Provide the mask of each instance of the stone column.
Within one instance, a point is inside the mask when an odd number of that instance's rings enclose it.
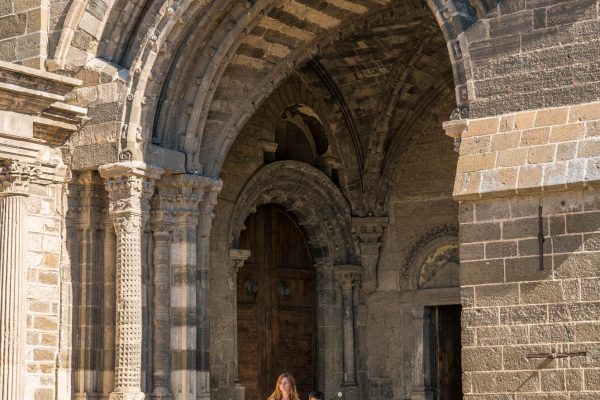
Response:
[[[153,213],[153,217],[151,222],[153,237],[153,318],[152,322],[153,332],[153,372],[152,384],[153,388],[152,399],[172,399],[169,380],[171,365],[170,337],[171,321],[171,303],[170,299],[171,293],[170,248],[170,233],[172,229],[169,211],[170,207],[164,204],[165,200],[159,187],[159,195],[157,211]]]
[[[199,272],[197,283],[197,295],[196,299],[197,309],[197,324],[198,332],[197,341],[198,357],[196,366],[198,370],[197,373],[197,400],[210,399],[209,346],[209,337],[210,333],[209,318],[209,252],[210,234],[214,217],[214,208],[217,202],[217,197],[222,187],[222,181],[204,178],[205,182],[205,190],[204,197],[200,205],[200,218],[198,226],[198,247],[197,249],[198,257],[197,261]]]
[[[237,274],[251,254],[250,250],[238,249],[229,249],[229,276],[228,280],[229,287],[232,291],[232,304],[237,308]],[[239,382],[238,359],[237,327],[237,315],[234,315],[231,334],[234,335],[234,357],[233,378],[235,386],[234,391],[234,400],[243,400],[245,397],[245,388]]]
[[[206,178],[192,175],[178,175],[173,177],[169,177],[161,184],[160,193],[161,201],[167,201],[171,203],[173,231],[170,246],[170,262],[171,286],[170,290],[171,320],[170,336],[172,365],[171,376],[171,392],[176,400],[197,400],[197,342],[198,330],[196,322],[197,308],[197,286],[198,274],[197,251],[197,228],[200,214],[199,205],[203,198],[206,184]]]
[[[413,345],[414,357],[414,363],[412,393],[411,400],[427,400],[427,388],[431,374],[429,370],[430,366],[429,357],[429,330],[425,329],[429,324],[429,315],[425,315],[425,308],[421,305],[415,305],[411,310],[411,314],[413,319],[414,333],[415,333]]]
[[[354,285],[360,281],[360,267],[356,266],[338,266],[334,272],[336,280],[341,288],[342,292],[343,332],[344,386],[357,386],[356,375],[354,345]]]
[[[115,340],[116,344],[115,355],[115,379],[114,388],[109,398],[113,400],[139,400],[145,397],[141,389],[141,358],[143,326],[142,321],[142,240],[144,225],[149,217],[150,199],[154,191],[154,180],[160,177],[162,170],[150,167],[140,162],[123,162],[101,166],[98,171],[105,180],[106,189],[109,195],[109,210],[116,232],[117,257],[116,262],[116,317]]]
[[[21,399],[23,395],[22,386],[22,377],[24,370],[23,352],[25,347],[26,329],[26,285],[27,273],[24,261],[24,242],[26,201],[29,183],[40,175],[40,171],[38,167],[19,162],[10,162],[0,168],[0,400],[8,400]]]
[[[116,242],[114,228],[109,216],[105,216],[104,227],[103,250],[104,254],[103,259],[104,263],[102,268],[104,284],[103,291],[103,315],[102,326],[103,332],[102,336],[103,342],[102,371],[102,393],[107,395],[113,391],[114,385],[115,343],[115,320],[116,306],[115,295],[116,291],[115,272],[116,268],[115,264]]]
[[[377,277],[377,267],[383,235],[388,222],[388,217],[366,217],[362,218],[356,217],[352,219],[352,227],[353,233],[359,245],[361,264],[363,268],[363,273],[361,286],[364,293],[369,294],[374,292],[378,288]]]

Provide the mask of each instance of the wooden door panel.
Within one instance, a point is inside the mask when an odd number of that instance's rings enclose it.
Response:
[[[316,348],[315,305],[315,274],[311,255],[302,231],[292,217],[279,207],[270,205],[261,207],[247,219],[241,241],[242,247],[250,250],[252,255],[238,274],[237,284],[238,306],[238,364],[240,381],[246,388],[246,400],[263,400],[271,392],[278,374],[289,371],[294,377],[303,397],[315,386]],[[248,282],[253,282],[257,288],[254,293],[248,292]]]
[[[438,400],[452,400],[462,398],[461,365],[461,307],[458,305],[454,306],[443,306],[437,307],[437,338],[438,370],[437,374],[438,382]]]

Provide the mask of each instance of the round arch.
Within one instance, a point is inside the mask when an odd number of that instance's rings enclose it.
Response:
[[[304,230],[315,261],[332,265],[349,264],[356,259],[351,233],[351,214],[350,207],[340,191],[325,174],[313,167],[300,162],[287,160],[274,162],[260,169],[246,184],[238,196],[229,224],[229,248],[238,248],[245,219],[261,205],[269,203],[278,204],[294,215]]]
[[[123,157],[142,158],[153,131],[161,126],[171,128],[179,150],[187,154],[187,171],[218,177],[224,155],[243,124],[258,106],[297,66],[320,53],[321,49],[372,25],[382,19],[432,12],[447,42],[451,62],[455,71],[463,69],[459,35],[479,18],[497,5],[497,1],[467,0],[396,3],[390,0],[371,1],[380,7],[374,11],[357,3],[348,2],[347,8],[336,9],[334,3],[323,1],[322,8],[338,14],[319,26],[313,17],[317,9],[304,6],[281,10],[289,3],[279,0],[253,2],[226,1],[205,3],[188,0],[175,3],[153,0],[128,2],[117,0],[105,10],[96,40],[97,56],[117,63],[129,69],[127,101],[124,106],[123,131],[120,141],[120,150]],[[236,67],[248,49],[246,40],[252,29],[280,21],[275,17],[294,14],[296,20],[305,20],[315,26],[314,33],[298,40],[292,48],[279,48],[279,56],[259,66],[251,76],[253,92],[246,96],[242,107],[237,107],[233,100],[238,97],[234,85]],[[71,15],[70,29],[62,33],[55,56],[66,58],[63,64],[72,69],[89,60],[84,57],[69,56],[74,31],[80,30],[84,14],[70,8],[64,12]],[[462,94],[466,86],[461,74],[455,73],[458,103],[463,106],[467,101]],[[210,119],[224,110],[236,110],[226,120]],[[253,49],[274,47],[260,38]],[[166,99],[157,93],[176,92],[177,97]],[[81,7],[81,2],[74,2],[71,7]],[[298,27],[292,23],[288,28],[292,31]],[[71,54],[81,54],[77,48]]]

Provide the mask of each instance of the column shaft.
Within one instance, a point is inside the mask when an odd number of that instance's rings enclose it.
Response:
[[[154,290],[153,307],[153,382],[153,395],[155,399],[162,398],[170,398],[169,383],[169,378],[171,363],[170,340],[170,286],[171,276],[170,272],[169,241],[170,233],[160,224],[156,224],[160,226],[153,230],[154,245],[153,254],[153,266],[154,270],[153,281]]]
[[[356,266],[340,266],[335,272],[336,279],[342,290],[342,306],[343,314],[342,318],[343,334],[344,386],[356,386],[356,379],[355,356],[354,349],[355,345],[354,334],[354,290],[355,282],[359,282],[360,272],[360,267]]]
[[[24,261],[24,241],[27,191],[30,182],[38,177],[41,168],[12,160],[0,168],[0,400],[8,400],[21,399],[23,395],[23,379],[24,367],[23,352],[26,342],[26,285],[27,273]]]
[[[117,300],[116,325],[116,339],[115,391],[122,392],[135,390],[140,391],[141,375],[142,321],[142,287],[141,274],[142,270],[141,257],[141,229],[142,219],[141,215],[128,215],[130,216],[115,218],[115,225],[117,232],[116,294]]]
[[[116,232],[116,282],[115,373],[114,389],[110,396],[110,400],[139,400],[145,397],[141,389],[142,365],[142,337],[143,333],[142,286],[142,241],[144,226],[150,214],[150,199],[154,191],[154,180],[161,176],[162,170],[153,169],[144,164],[135,162],[125,162],[100,167],[99,172],[106,182],[106,186],[109,196],[109,210]]]
[[[347,384],[351,384],[356,383],[355,368],[354,345],[354,331],[353,327],[354,323],[353,300],[353,296],[352,285],[349,289],[342,289],[342,306],[344,311],[343,322],[344,344],[344,382]]]
[[[23,247],[25,196],[20,195],[0,196],[0,400],[22,399],[23,350],[25,346],[26,329],[25,320],[25,290],[26,270],[23,260],[24,256]]]

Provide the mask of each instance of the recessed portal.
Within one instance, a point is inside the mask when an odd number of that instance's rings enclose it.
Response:
[[[461,360],[461,305],[449,305],[445,306],[425,307],[425,345],[430,357],[425,358],[428,362],[426,374],[426,385],[428,393],[427,399],[438,400],[451,400],[462,399]]]
[[[264,400],[273,388],[278,375],[283,372],[290,372],[295,379],[301,398],[306,398],[306,393],[315,387],[316,356],[315,289],[315,272],[312,259],[305,236],[294,218],[281,207],[269,204],[262,206],[246,220],[240,241],[242,248],[251,250],[251,255],[237,276],[238,374],[240,382],[246,389],[245,400]]]

